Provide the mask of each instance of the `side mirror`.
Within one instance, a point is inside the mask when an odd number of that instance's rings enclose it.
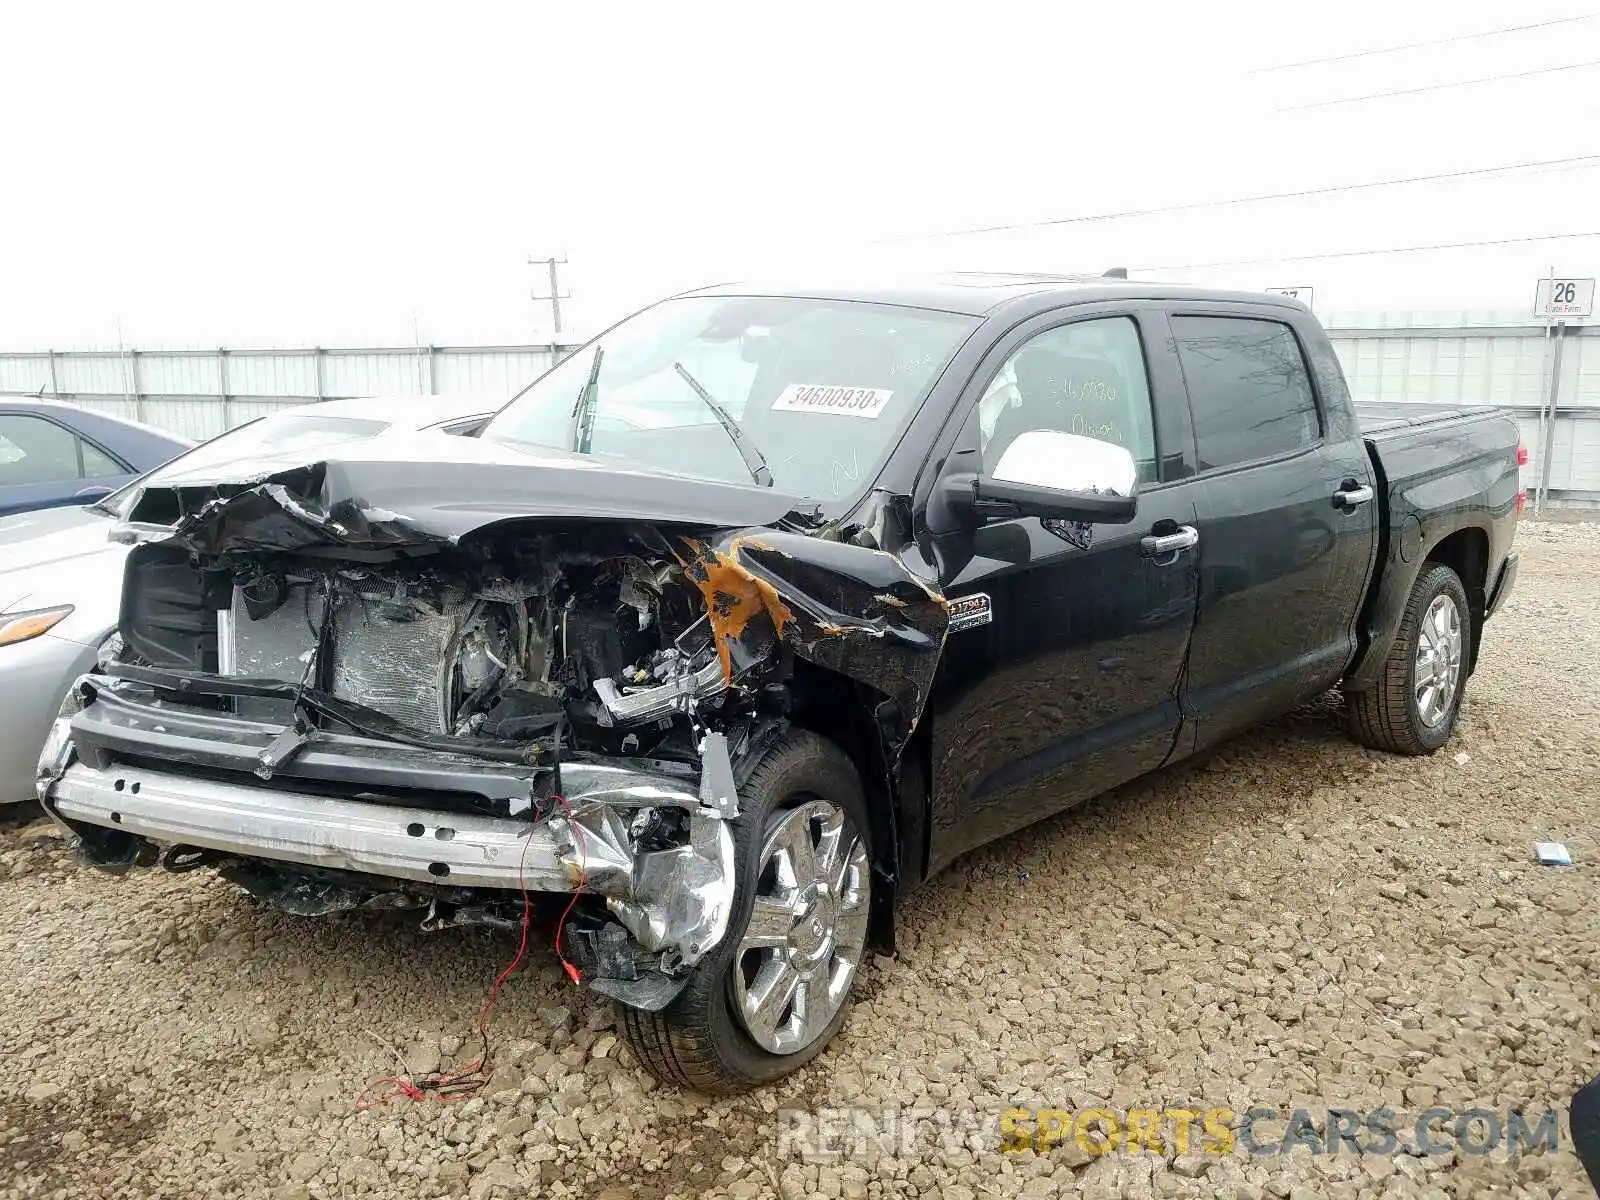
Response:
[[[1006,448],[992,473],[993,480],[1065,492],[1095,495],[1110,494],[1131,499],[1136,491],[1137,465],[1131,452],[1117,444],[1086,436],[1050,430],[1031,430],[1018,434]]]
[[[1133,521],[1137,511],[1137,464],[1132,454],[1122,446],[1090,437],[1050,430],[1031,430],[1018,435],[1005,449],[990,475],[957,474],[947,477],[940,487],[949,506],[983,520],[1025,516],[1121,525]]]

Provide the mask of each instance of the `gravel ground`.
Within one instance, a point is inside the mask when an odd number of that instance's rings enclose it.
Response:
[[[353,1098],[400,1055],[417,1072],[473,1056],[472,1024],[487,983],[513,948],[503,935],[424,935],[399,919],[295,920],[259,906],[206,873],[113,878],[78,868],[45,822],[0,829],[0,923],[10,951],[0,981],[0,1196],[261,1196],[765,1196],[1029,1195],[1537,1196],[1589,1194],[1562,1127],[1560,1152],[1527,1156],[1294,1155],[1284,1158],[1082,1154],[1071,1142],[1044,1155],[934,1146],[823,1165],[777,1154],[780,1108],[920,1106],[993,1117],[1014,1105],[1275,1108],[1559,1107],[1600,1065],[1600,923],[1590,903],[1600,856],[1600,525],[1527,523],[1518,537],[1525,561],[1517,594],[1492,626],[1455,741],[1427,761],[1383,756],[1347,742],[1330,701],[962,860],[906,906],[899,958],[869,964],[847,1027],[818,1063],[765,1093],[716,1103],[659,1089],[616,1042],[607,1006],[564,982],[544,947],[507,988],[493,1028],[501,1059],[489,1095],[451,1106],[401,1103],[357,1114]],[[1535,839],[1565,840],[1577,865],[1551,870],[1532,863]]]

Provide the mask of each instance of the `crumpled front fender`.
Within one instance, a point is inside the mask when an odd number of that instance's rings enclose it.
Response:
[[[775,661],[780,645],[787,645],[795,655],[873,688],[893,701],[900,710],[899,731],[890,749],[897,754],[914,729],[927,702],[949,624],[948,603],[933,583],[916,576],[896,555],[847,543],[769,529],[747,529],[727,533],[710,542],[686,539],[684,563],[688,576],[704,595],[726,681],[756,680]]]

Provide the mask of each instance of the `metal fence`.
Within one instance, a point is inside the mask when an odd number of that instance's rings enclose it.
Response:
[[[567,345],[510,346],[0,352],[0,393],[41,393],[204,439],[276,409],[330,398],[362,395],[468,393],[507,397],[574,349]],[[1524,484],[1555,506],[1600,506],[1600,327],[1536,325],[1506,314],[1381,313],[1328,315],[1331,336],[1357,400],[1506,406],[1517,414],[1531,458]]]
[[[505,398],[541,374],[573,348],[565,345],[449,347],[143,350],[0,352],[0,393],[35,393],[148,423],[201,441],[272,411],[325,399],[370,395],[470,393]]]
[[[1409,314],[1382,314],[1383,324],[1347,324],[1332,316],[1329,332],[1357,400],[1495,406],[1512,409],[1519,421],[1531,461],[1523,473],[1524,486],[1541,502],[1560,507],[1600,507],[1600,327],[1574,324],[1407,323]]]

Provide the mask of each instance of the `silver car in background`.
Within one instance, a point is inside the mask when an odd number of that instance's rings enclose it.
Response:
[[[0,806],[33,800],[37,755],[64,694],[75,679],[94,668],[99,657],[115,646],[125,556],[136,539],[163,534],[170,518],[158,503],[144,503],[147,493],[190,473],[301,446],[323,446],[395,429],[469,435],[505,401],[503,397],[471,395],[404,395],[335,400],[282,411],[236,428],[176,458],[91,506],[49,509],[0,518]]]

